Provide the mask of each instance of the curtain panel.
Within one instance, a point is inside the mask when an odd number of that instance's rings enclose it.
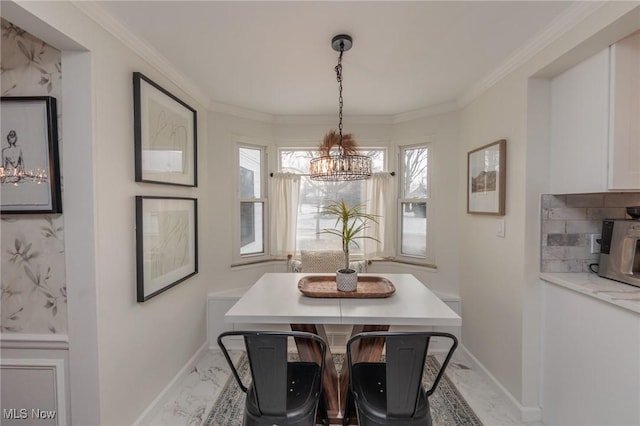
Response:
[[[366,183],[366,211],[368,214],[375,215],[378,223],[370,223],[365,235],[376,239],[377,241],[368,238],[363,240],[364,244],[363,247],[365,258],[369,259],[373,257],[390,257],[395,255],[395,231],[394,233],[396,210],[396,185],[393,177],[387,172],[373,173],[372,176]]]
[[[292,173],[274,173],[273,177],[269,179],[270,209],[270,218],[271,252],[272,256],[281,257],[285,257],[296,252],[296,242],[297,220],[298,209],[300,190],[300,176]]]

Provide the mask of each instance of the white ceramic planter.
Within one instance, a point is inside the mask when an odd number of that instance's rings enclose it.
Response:
[[[350,269],[341,269],[336,272],[336,279],[337,289],[340,291],[345,291],[347,292],[356,291],[357,287],[357,271]]]

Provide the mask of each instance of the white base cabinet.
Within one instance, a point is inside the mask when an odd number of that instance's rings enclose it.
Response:
[[[545,425],[627,425],[640,425],[640,314],[631,311],[557,285],[543,281],[544,297],[542,400],[543,421]]]

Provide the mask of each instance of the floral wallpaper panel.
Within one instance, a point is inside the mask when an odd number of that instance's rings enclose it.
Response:
[[[63,215],[2,215],[0,222],[0,244],[1,256],[0,273],[1,281],[0,330],[4,333],[67,333],[67,304],[65,270]],[[61,133],[61,55],[59,51],[6,20],[1,19],[0,80],[2,96],[54,96],[57,100],[59,129]],[[7,142],[4,134],[0,136],[0,145],[4,148]],[[59,148],[62,149],[62,137],[59,133]]]

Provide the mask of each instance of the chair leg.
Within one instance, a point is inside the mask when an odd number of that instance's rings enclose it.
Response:
[[[352,403],[353,405],[352,395],[350,387],[349,387],[347,395],[346,403],[345,408],[345,412],[343,413],[343,417],[342,422],[343,426],[348,426],[350,419],[350,415],[352,411]]]
[[[323,394],[320,395],[319,406],[320,414],[322,418],[322,424],[325,426],[329,426],[329,420],[326,405]]]

